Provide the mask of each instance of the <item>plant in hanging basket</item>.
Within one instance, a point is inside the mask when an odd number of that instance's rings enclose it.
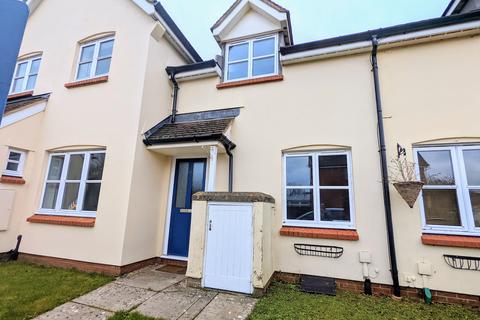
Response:
[[[415,163],[407,161],[405,154],[391,160],[390,171],[392,184],[406,202],[412,209],[421,191],[424,184],[423,182],[417,180],[415,172]]]

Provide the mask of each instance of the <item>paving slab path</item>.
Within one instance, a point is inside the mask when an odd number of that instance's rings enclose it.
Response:
[[[246,319],[252,311],[257,300],[247,296],[239,294],[221,293],[214,290],[206,290],[187,287],[184,275],[177,274],[160,271],[161,265],[153,265],[118,278],[117,280],[60,306],[36,318],[40,320],[60,319],[77,320],[105,320],[118,311],[135,311],[149,317],[168,320],[239,320]]]

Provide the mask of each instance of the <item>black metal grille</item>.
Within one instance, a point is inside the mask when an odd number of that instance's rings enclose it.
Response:
[[[309,256],[314,256],[332,258],[338,258],[342,256],[344,251],[343,247],[331,246],[320,245],[302,244],[294,244],[295,251],[300,255]]]
[[[464,270],[480,271],[480,258],[478,257],[459,256],[453,255],[444,255],[445,260],[448,265],[455,269]]]

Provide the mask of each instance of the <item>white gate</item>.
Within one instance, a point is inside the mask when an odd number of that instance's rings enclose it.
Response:
[[[252,281],[253,265],[253,208],[252,204],[218,204],[210,203],[208,207],[207,232],[206,237],[205,260],[203,283],[204,287],[251,294],[253,291]]]

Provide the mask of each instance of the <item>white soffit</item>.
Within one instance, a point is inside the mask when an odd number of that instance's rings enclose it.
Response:
[[[274,22],[280,23],[280,31],[283,26],[288,26],[288,18],[287,13],[279,11],[262,1],[258,0],[242,0],[223,20],[219,25],[212,30],[213,35],[217,42],[222,42],[225,38],[235,27],[246,14],[251,10],[253,10],[267,19]]]
[[[35,115],[42,112],[46,109],[47,103],[46,101],[43,101],[33,105],[11,113],[6,113],[8,114],[4,115],[0,125],[0,129],[15,123],[23,120],[27,118]]]

